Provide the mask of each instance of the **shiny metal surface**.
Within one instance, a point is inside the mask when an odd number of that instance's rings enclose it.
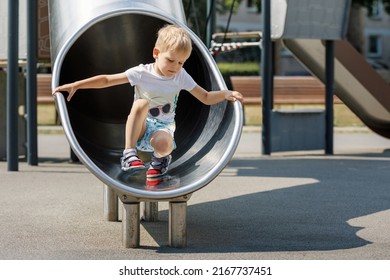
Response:
[[[119,216],[118,207],[118,197],[114,189],[104,184],[103,189],[104,210],[103,213],[104,219],[107,221],[118,221]]]
[[[186,247],[187,241],[187,236],[186,232],[187,232],[186,226],[187,220],[187,202],[169,202],[169,233],[168,231],[169,238],[169,246],[177,248],[182,248]]]
[[[238,103],[225,102],[212,106],[205,106],[185,91],[180,94],[176,118],[177,126],[175,137],[178,148],[173,152],[173,160],[167,177],[159,184],[152,186],[145,183],[145,171],[135,174],[123,173],[120,169],[119,160],[124,144],[125,123],[133,101],[133,89],[128,85],[106,89],[81,91],[73,97],[72,102],[66,102],[63,94],[56,94],[55,99],[57,107],[65,133],[74,152],[87,168],[105,184],[113,188],[124,203],[140,200],[187,200],[189,194],[206,185],[218,175],[230,160],[237,146],[241,134],[242,124],[242,106]],[[49,1],[53,64],[53,76],[52,87],[102,73],[118,73],[138,64],[153,62],[152,51],[157,30],[166,23],[176,23],[189,31],[194,44],[193,52],[185,65],[186,70],[192,75],[199,85],[209,90],[227,88],[213,59],[200,39],[185,25],[182,1],[100,1]],[[149,162],[149,155],[145,154],[144,159]]]
[[[351,0],[330,0],[326,1],[320,0],[312,0],[308,1],[296,0],[270,0],[271,7],[272,31],[272,37],[276,39],[280,38],[299,39],[297,38],[331,40],[339,40],[345,37],[348,24],[349,9],[351,5]]]
[[[123,212],[122,217],[122,243],[125,248],[134,248],[139,247],[140,243],[140,202],[136,203],[129,203],[123,204],[122,208]]]
[[[163,1],[149,0],[136,1],[132,0],[85,0],[81,1],[75,0],[69,0],[65,1],[59,0],[48,0],[49,12],[49,16],[51,48],[52,61],[57,58],[62,48],[66,48],[70,41],[77,40],[80,35],[98,22],[102,20],[131,12],[137,13],[158,11],[157,17],[162,17],[169,16],[184,24],[185,18],[181,0],[165,0]],[[117,29],[123,28],[119,25],[111,29],[104,30],[111,33],[118,33],[123,36],[127,34]],[[136,32],[141,32],[145,31],[144,35],[149,31],[147,28],[143,29],[143,21],[137,22],[142,29],[132,29]],[[90,44],[96,44],[96,41],[91,41]]]
[[[143,202],[143,204],[142,219],[147,222],[154,222],[158,221],[158,202]]]

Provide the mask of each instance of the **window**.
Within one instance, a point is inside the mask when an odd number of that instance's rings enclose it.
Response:
[[[370,35],[368,36],[367,47],[367,56],[370,57],[378,57],[382,56],[382,40],[381,36],[377,35]]]
[[[383,5],[382,0],[378,0],[373,2],[372,13],[369,17],[372,19],[381,19],[383,15]]]
[[[255,0],[247,0],[247,11],[250,13],[258,13],[258,2]]]

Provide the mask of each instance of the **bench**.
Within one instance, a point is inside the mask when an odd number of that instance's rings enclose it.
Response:
[[[274,76],[274,105],[295,104],[325,104],[325,87],[323,83],[314,77],[308,76]],[[261,76],[230,76],[233,89],[242,93],[244,97],[242,104],[245,105],[260,105],[262,101],[261,92]],[[342,103],[341,100],[334,96],[334,103]]]
[[[51,93],[51,83],[52,75],[50,74],[46,74],[40,73],[38,74],[37,75],[37,103],[40,104],[50,104],[50,103],[54,104],[54,99]]]

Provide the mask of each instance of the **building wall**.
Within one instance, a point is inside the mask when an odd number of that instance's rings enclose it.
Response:
[[[381,2],[376,9],[378,10],[374,10],[374,15],[370,16],[366,13],[365,28],[364,32],[365,44],[364,52],[367,59],[380,74],[390,83],[390,15],[386,13]]]

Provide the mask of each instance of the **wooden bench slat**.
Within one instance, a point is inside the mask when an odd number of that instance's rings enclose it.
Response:
[[[40,103],[52,103],[55,101],[54,100],[51,94],[51,81],[52,75],[50,74],[44,74],[41,73],[37,74],[37,102]]]
[[[274,104],[325,104],[325,87],[321,81],[313,77],[307,76],[276,76],[274,79]],[[233,89],[242,93],[244,97],[243,104],[261,104],[261,76],[232,76],[230,78],[232,83]],[[334,103],[343,103],[335,95],[334,98]]]

